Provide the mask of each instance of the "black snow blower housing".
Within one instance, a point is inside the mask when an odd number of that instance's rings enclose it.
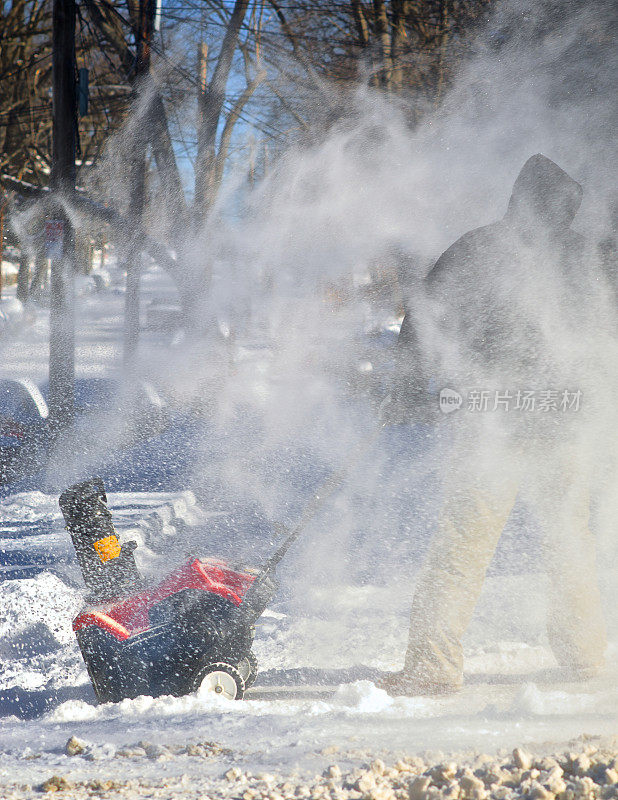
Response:
[[[254,635],[254,624],[272,598],[276,586],[267,571],[235,570],[221,561],[193,559],[173,571],[157,585],[145,588],[134,561],[135,542],[120,543],[113,526],[102,480],[93,479],[68,488],[60,497],[60,504],[89,593],[86,608],[73,621],[73,626],[97,699],[103,703],[146,695],[183,695],[199,689],[209,690],[231,699],[240,699],[257,675],[257,663],[251,649]]]

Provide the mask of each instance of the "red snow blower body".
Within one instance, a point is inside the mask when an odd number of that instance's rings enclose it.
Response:
[[[73,620],[73,626],[98,702],[114,702],[143,695],[183,695],[203,687],[225,697],[240,699],[257,675],[257,662],[251,650],[255,623],[271,599],[276,587],[268,575],[251,570],[235,569],[218,560],[192,558],[153,587],[144,587],[133,557],[135,542],[120,543],[113,528],[102,481],[95,479],[69,488],[61,495],[60,504],[88,589],[87,607]]]

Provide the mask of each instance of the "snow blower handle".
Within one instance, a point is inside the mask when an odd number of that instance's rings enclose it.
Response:
[[[268,559],[256,581],[269,575],[283,559],[291,546],[328,500],[345,481],[364,455],[368,452],[378,438],[386,423],[381,422],[368,438],[357,445],[346,465],[331,475],[320,487],[306,506],[301,518],[283,543],[272,556]]]
[[[245,594],[240,607],[249,610],[259,609],[259,614],[266,608],[276,588],[271,576],[277,566],[285,556],[291,546],[328,500],[344,482],[363,457],[375,443],[383,429],[388,425],[385,412],[392,400],[390,393],[384,399],[378,408],[380,423],[374,430],[368,438],[360,442],[355,448],[346,466],[333,473],[321,486],[315,493],[307,505],[299,521],[276,551],[266,562]]]
[[[345,481],[348,476],[375,442],[387,423],[382,421],[368,439],[364,440],[356,446],[346,466],[332,474],[315,493],[305,508],[301,518],[282,544],[268,560],[244,595],[240,608],[245,609],[250,613],[259,610],[257,615],[261,614],[270,601],[276,589],[276,585],[270,577],[277,566],[285,556],[288,550],[326,502]]]

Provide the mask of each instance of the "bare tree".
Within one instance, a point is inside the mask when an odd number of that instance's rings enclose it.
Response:
[[[163,8],[166,36],[153,43],[154,71],[138,79],[136,72],[136,44],[139,27],[140,0],[82,0],[77,56],[93,67],[91,116],[81,119],[82,161],[96,162],[110,134],[126,118],[129,134],[118,141],[124,146],[131,142],[130,125],[140,125],[147,135],[147,147],[156,168],[150,202],[165,210],[170,223],[155,230],[130,225],[143,245],[157,236],[164,263],[175,281],[188,314],[208,285],[208,266],[191,262],[189,242],[214,213],[235,140],[252,130],[262,141],[245,153],[255,175],[255,150],[262,151],[262,170],[266,162],[266,141],[271,159],[290,136],[319,135],[346,111],[345,97],[362,82],[397,96],[408,110],[411,123],[439,102],[469,47],[476,24],[483,18],[491,0],[351,0],[326,6],[321,0],[234,0],[184,0],[182,7]],[[49,15],[45,0],[15,0],[2,6],[3,31],[15,31],[3,37],[0,52],[2,110],[0,114],[1,171],[13,177],[12,189],[22,181],[45,186],[49,167]],[[94,177],[89,184],[93,197],[112,207],[115,235],[121,234],[126,209],[102,179],[98,183]],[[193,200],[180,164],[181,157],[193,161]],[[93,219],[102,207],[81,197],[78,201]],[[131,161],[130,147],[115,160]],[[141,116],[127,115],[128,108],[138,109]],[[189,102],[197,113],[186,115]],[[10,72],[19,60],[21,72]],[[111,225],[109,214],[99,217]]]
[[[51,4],[46,0],[12,0],[0,6],[0,172],[42,186],[47,185],[51,166]],[[128,98],[118,60],[102,50],[100,39],[84,16],[80,15],[77,28],[77,62],[90,70],[91,97],[87,113],[80,118],[79,133],[78,166],[86,165],[95,158],[107,136],[121,121],[128,105]]]
[[[272,25],[264,31],[264,57],[275,73],[281,95],[291,102],[285,87],[286,80],[295,88],[300,86],[302,96],[316,76],[330,87],[343,88],[365,81],[374,87],[400,96],[409,106],[412,120],[439,101],[451,79],[468,53],[479,23],[485,20],[492,0],[353,0],[330,7],[327,12],[318,0],[298,0],[290,7],[276,0],[267,0],[280,24],[279,32]],[[293,60],[297,68],[289,66]],[[298,73],[304,69],[304,78]],[[297,104],[296,113],[301,115]]]

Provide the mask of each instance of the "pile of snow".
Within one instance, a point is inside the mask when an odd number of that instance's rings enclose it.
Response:
[[[15,493],[2,499],[2,523],[15,522],[40,522],[61,519],[62,515],[58,503],[58,496],[43,493],[37,490],[32,491]]]
[[[33,578],[0,583],[0,702],[0,709],[5,691],[18,689],[55,691],[60,687],[85,683],[87,678],[71,626],[71,622],[83,603],[81,594],[50,573],[45,572]]]

